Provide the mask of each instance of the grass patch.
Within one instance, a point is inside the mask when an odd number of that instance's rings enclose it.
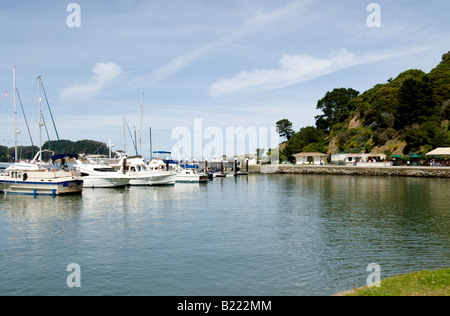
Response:
[[[381,281],[381,287],[366,287],[357,289],[346,295],[347,296],[450,296],[450,268],[433,271],[426,271],[414,272],[409,274],[392,277]]]

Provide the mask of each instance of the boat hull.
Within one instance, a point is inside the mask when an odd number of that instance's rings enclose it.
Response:
[[[200,183],[207,182],[208,180],[207,176],[191,176],[177,175],[176,179],[176,183]]]
[[[132,174],[128,174],[131,178],[130,182],[130,186],[157,186],[170,185],[174,185],[176,180],[176,175],[177,174],[163,171],[161,172],[154,171],[156,172],[150,171],[151,172]]]
[[[82,177],[84,184],[83,183],[84,188],[121,188],[125,187],[129,184],[130,180],[128,177],[118,178],[108,178],[92,176],[85,176],[87,177]]]
[[[57,196],[62,195],[81,194],[83,189],[83,180],[66,180],[55,182],[45,182],[47,183],[38,182],[16,181],[0,180],[0,192],[7,194],[32,195],[42,195]]]
[[[176,173],[172,173],[163,171],[161,172],[155,172],[155,173],[150,179],[149,185],[154,186],[174,185],[176,181]]]
[[[0,177],[0,192],[7,194],[43,195],[50,195],[54,196],[58,195],[81,194],[83,189],[83,180],[73,175],[72,172],[62,171],[46,171],[42,170],[38,171],[10,171],[1,176]]]

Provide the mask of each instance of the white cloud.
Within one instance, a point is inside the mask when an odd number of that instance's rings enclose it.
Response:
[[[87,83],[73,86],[62,90],[61,89],[60,96],[61,99],[77,98],[86,98],[91,97],[99,92],[105,88],[116,78],[123,72],[120,66],[112,62],[106,63],[98,62],[92,70],[94,74],[91,81]]]
[[[159,81],[168,77],[188,66],[193,62],[202,57],[211,49],[213,48],[213,44],[207,44],[200,47],[188,54],[175,57],[172,61],[165,65],[159,68],[154,71],[149,75],[150,79],[145,83],[150,84]]]
[[[268,27],[274,28],[276,24],[288,20],[294,16],[296,16],[297,10],[305,7],[305,4],[310,1],[295,0],[282,7],[275,9],[271,11],[257,14],[247,19],[238,27],[232,29],[224,35],[216,40],[201,46],[189,53],[175,57],[167,64],[153,71],[144,82],[150,84],[166,78],[189,66],[194,62],[203,57],[211,51],[220,47],[225,46],[242,39],[255,33],[266,33]]]
[[[255,28],[259,29],[262,25],[268,25],[274,22],[282,21],[289,17],[296,16],[296,11],[300,9],[304,8],[312,1],[306,1],[296,0],[286,4],[286,6],[278,8],[274,10],[269,12],[259,13],[251,17],[244,22],[243,28]]]
[[[226,94],[247,91],[251,92],[256,91],[273,90],[292,85],[335,72],[342,69],[361,64],[386,59],[417,52],[427,48],[422,48],[407,52],[389,52],[374,54],[363,56],[357,56],[344,48],[335,51],[327,58],[318,58],[303,54],[297,55],[291,55],[285,54],[279,61],[279,67],[274,69],[255,69],[251,71],[242,71],[233,77],[229,78],[221,78],[216,82],[210,86],[209,93],[210,97],[219,97]]]

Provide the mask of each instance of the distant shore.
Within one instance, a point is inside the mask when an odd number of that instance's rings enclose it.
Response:
[[[281,164],[279,165],[265,165],[249,166],[249,173],[272,174],[306,174],[329,175],[350,175],[373,176],[391,176],[414,177],[450,178],[450,167],[428,167],[406,166],[372,166],[368,167],[364,166],[348,166],[326,165],[321,166],[317,165],[301,165]]]

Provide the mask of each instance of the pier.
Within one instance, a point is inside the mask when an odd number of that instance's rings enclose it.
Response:
[[[326,165],[321,166],[313,165],[299,165],[282,164],[278,165],[249,166],[249,173],[274,174],[311,174],[334,175],[351,175],[374,176],[392,176],[415,177],[425,177],[450,178],[450,167],[432,167],[400,166],[372,166],[368,167],[362,166],[348,166]]]

